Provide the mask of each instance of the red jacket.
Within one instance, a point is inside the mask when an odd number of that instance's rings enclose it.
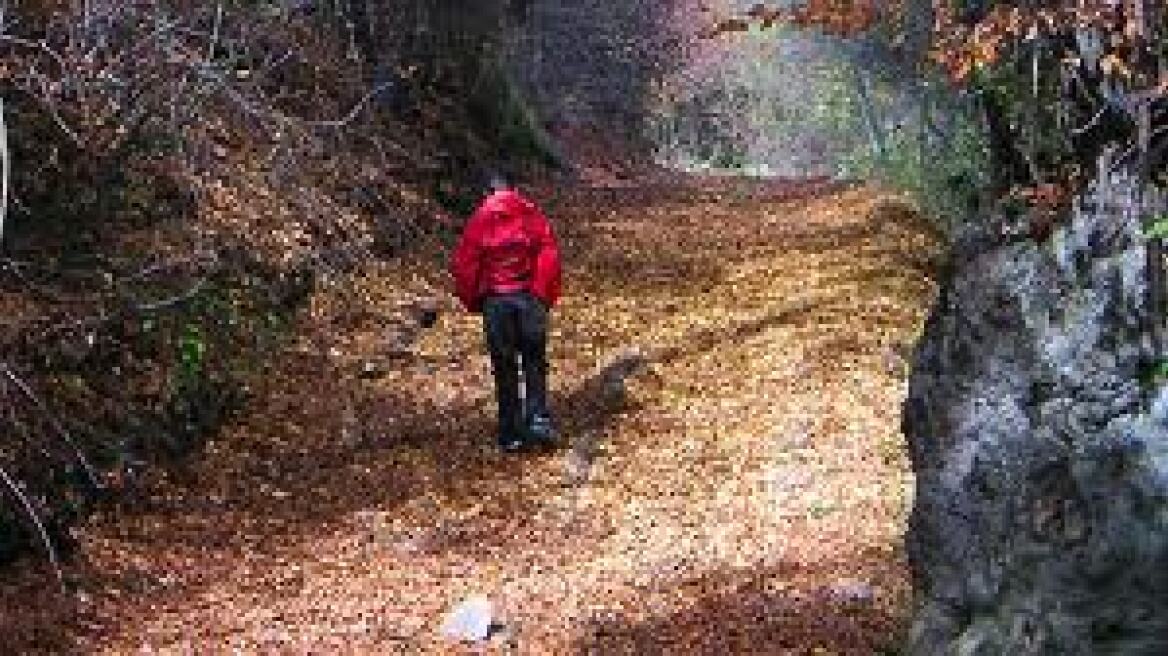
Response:
[[[469,219],[451,259],[451,271],[455,279],[456,294],[464,306],[472,312],[480,311],[483,298],[490,294],[529,291],[551,308],[559,300],[561,286],[561,265],[557,243],[548,220],[536,205],[515,190],[504,190],[493,193],[484,200]]]

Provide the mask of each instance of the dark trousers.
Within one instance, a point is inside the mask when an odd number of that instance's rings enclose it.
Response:
[[[527,292],[489,296],[483,302],[484,327],[495,381],[500,438],[525,436],[525,422],[536,416],[548,417],[547,390],[548,364],[546,354],[548,313],[542,302]],[[519,384],[519,368],[517,356],[522,358],[526,404],[526,409],[520,407]]]

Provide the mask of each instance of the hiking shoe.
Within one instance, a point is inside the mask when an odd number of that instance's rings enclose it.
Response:
[[[555,434],[549,417],[538,415],[531,419],[528,429],[528,433],[532,442],[541,446],[547,447],[555,445]]]
[[[506,454],[513,454],[522,451],[525,445],[523,440],[519,438],[511,436],[501,437],[498,440],[498,445],[501,451]]]

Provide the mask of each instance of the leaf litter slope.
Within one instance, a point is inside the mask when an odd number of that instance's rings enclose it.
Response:
[[[189,467],[148,481],[136,502],[96,517],[81,530],[79,553],[70,573],[80,589],[65,601],[37,587],[39,573],[29,568],[4,588],[1,625],[19,646],[84,652],[431,653],[875,653],[903,631],[910,595],[902,546],[910,477],[898,425],[905,373],[895,354],[914,339],[934,289],[921,264],[936,254],[936,243],[908,211],[874,190],[724,180],[618,189],[578,188],[540,194],[557,223],[566,257],[567,298],[554,314],[551,341],[554,407],[570,440],[586,437],[597,447],[584,481],[565,485],[565,452],[514,458],[493,453],[491,382],[477,318],[461,314],[444,294],[441,319],[427,332],[409,324],[410,295],[446,287],[440,251],[378,265],[323,285],[300,320],[296,341],[252,383],[253,399],[246,411]],[[444,614],[461,598],[489,594],[510,631],[477,648],[450,645],[437,635]],[[651,371],[631,378],[624,400],[612,403],[597,392],[597,364],[629,346],[649,355]],[[382,376],[358,376],[371,362]]]

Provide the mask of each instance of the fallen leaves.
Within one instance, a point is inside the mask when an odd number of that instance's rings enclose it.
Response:
[[[182,477],[154,480],[148,509],[96,518],[84,531],[77,577],[105,573],[86,589],[86,626],[74,625],[70,638],[97,654],[139,650],[181,652],[213,646],[250,651],[343,651],[347,653],[461,653],[438,634],[443,615],[461,600],[484,593],[506,612],[518,653],[665,651],[672,653],[872,653],[904,628],[908,601],[907,569],[901,549],[908,475],[903,446],[894,442],[904,379],[886,363],[888,350],[913,340],[932,292],[916,271],[896,265],[901,252],[932,248],[915,230],[883,221],[879,194],[856,189],[799,199],[764,184],[727,180],[714,190],[675,184],[650,191],[568,190],[548,207],[561,232],[571,292],[553,315],[553,404],[566,437],[594,436],[593,450],[507,459],[492,450],[493,394],[478,319],[440,301],[435,322],[418,333],[382,378],[361,378],[359,365],[384,351],[385,321],[411,323],[411,299],[443,289],[444,254],[365,268],[318,290],[298,327],[299,340],[256,385],[252,405]],[[643,276],[606,267],[617,260],[684,274]],[[39,627],[70,626],[63,611],[45,610]],[[28,583],[0,588],[0,603],[11,608]],[[139,586],[113,574],[133,571],[166,585]],[[618,391],[621,403],[598,403],[606,389]],[[47,594],[35,593],[36,603],[52,608]]]

